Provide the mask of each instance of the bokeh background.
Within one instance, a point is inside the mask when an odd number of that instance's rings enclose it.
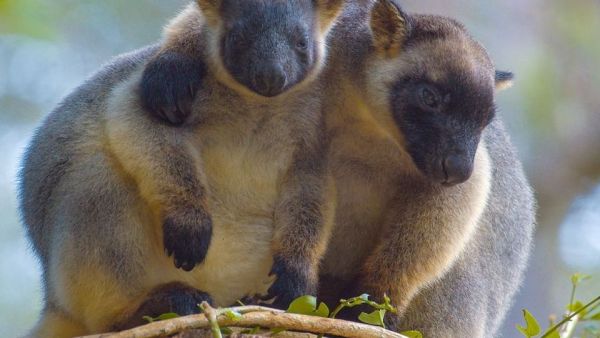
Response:
[[[505,338],[518,336],[514,325],[521,322],[521,308],[528,308],[541,319],[552,313],[562,313],[569,297],[569,274],[579,271],[593,275],[595,279],[582,286],[579,299],[587,300],[600,294],[600,140],[600,0],[498,0],[490,1],[468,0],[402,0],[408,11],[435,13],[454,17],[465,23],[475,37],[486,46],[499,68],[513,70],[517,76],[516,86],[498,96],[498,105],[518,148],[539,201],[539,221],[534,250],[525,282],[503,329]],[[63,97],[112,57],[157,41],[163,25],[185,5],[185,0],[0,0],[0,337],[14,337],[24,333],[35,321],[41,306],[41,296],[39,266],[29,250],[18,216],[16,198],[16,175],[23,150],[37,124]]]

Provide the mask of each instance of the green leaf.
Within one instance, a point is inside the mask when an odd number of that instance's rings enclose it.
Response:
[[[172,313],[168,313],[162,314],[159,316],[155,318],[149,316],[145,316],[142,318],[150,323],[157,321],[159,321],[171,319],[181,317],[176,313],[170,312]]]
[[[579,301],[577,301],[572,304],[567,305],[566,309],[570,312],[574,312],[581,308],[584,305]]]
[[[324,317],[328,317],[330,312],[328,306],[324,303],[320,303],[317,308],[317,299],[313,296],[307,295],[298,298],[293,301],[290,305],[287,310],[288,313],[300,314],[313,316]]]
[[[423,338],[423,336],[421,332],[417,331],[403,331],[405,332],[401,332],[400,334],[405,336],[409,338]]]
[[[591,278],[591,276],[589,275],[578,273],[576,273],[571,276],[571,281],[574,286],[578,285],[581,282],[585,280],[587,280]]]
[[[549,338],[561,338],[559,332],[558,334],[558,329],[553,331],[545,337]]]
[[[280,333],[284,332],[287,330],[284,328],[273,328],[269,331],[271,331],[272,335],[276,335]]]
[[[302,314],[307,315],[312,315],[315,310],[317,306],[317,302],[316,297],[308,295],[297,298],[293,301],[290,305],[287,310],[288,313]]]
[[[388,294],[384,294],[384,303],[382,303],[386,305],[391,304],[391,299],[386,295]]]
[[[330,309],[329,308],[325,303],[321,302],[318,307],[313,313],[314,316],[323,317],[327,318],[328,317],[330,313]]]
[[[224,327],[222,328],[220,328],[221,333],[225,335],[229,335],[233,334],[233,330],[229,329],[231,328]]]
[[[172,313],[166,313],[161,315],[154,319],[159,321],[163,320],[166,320],[181,317],[176,313],[170,312]]]
[[[245,334],[251,335],[259,333],[261,329],[259,326],[258,326],[251,329],[247,329],[240,332],[240,333]]]
[[[358,319],[362,322],[371,325],[384,327],[384,321],[383,321],[386,311],[384,310],[376,310],[368,314],[363,312],[359,315]]]
[[[595,321],[600,321],[600,312],[598,313],[597,313],[591,316],[589,319]]]
[[[530,338],[535,336],[539,334],[541,330],[540,326],[537,320],[529,311],[524,309],[523,312],[526,325],[525,327],[518,325],[517,324],[517,328],[525,337]]]
[[[226,310],[228,311],[224,311],[223,314],[230,319],[236,321],[240,319],[241,319],[242,315],[238,312],[233,310]]]
[[[572,313],[572,312],[576,312],[583,308],[585,305],[580,301],[576,301],[576,302],[567,306],[567,310]],[[586,310],[583,311],[579,313],[580,318],[584,317],[587,313]]]

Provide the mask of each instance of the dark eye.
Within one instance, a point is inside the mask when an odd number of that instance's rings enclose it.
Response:
[[[440,109],[442,105],[442,98],[437,89],[432,86],[428,85],[423,85],[418,88],[418,100],[420,105],[426,110],[432,110],[436,111]]]
[[[306,39],[304,38],[300,38],[296,40],[296,48],[301,51],[305,51],[308,47],[308,43]]]

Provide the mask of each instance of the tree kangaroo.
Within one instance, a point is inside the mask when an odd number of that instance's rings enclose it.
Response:
[[[30,238],[44,268],[45,304],[41,320],[31,335],[37,337],[67,337],[122,328],[142,323],[141,315],[157,315],[167,310],[184,314],[198,311],[196,304],[202,300],[211,300],[218,305],[229,305],[245,295],[266,294],[280,307],[300,295],[316,293],[319,260],[324,251],[332,220],[334,199],[325,161],[324,119],[321,114],[320,86],[304,83],[317,81],[325,55],[325,38],[344,2],[340,0],[254,1],[201,0],[191,5],[167,28],[164,49],[154,47],[120,58],[71,94],[49,115],[35,135],[26,154],[21,175],[21,210]],[[150,80],[156,69],[170,64],[163,59],[180,34],[187,34],[189,26],[197,28],[201,35],[190,35],[203,54],[196,56],[196,75],[203,78],[190,106],[192,118],[186,120],[184,108],[158,112],[183,126],[176,129],[153,118],[141,107],[153,108],[141,99],[152,91]],[[254,68],[238,73],[235,63],[253,61]],[[238,49],[242,44],[254,52],[240,61]]]
[[[501,89],[510,84],[511,74],[497,71],[483,47],[473,40],[462,25],[445,17],[405,14],[394,1],[355,2],[347,6],[332,34],[329,59],[325,72],[327,131],[331,141],[328,159],[337,189],[337,207],[334,231],[322,269],[321,296],[331,300],[367,292],[380,299],[386,293],[398,304],[400,315],[396,320],[397,327],[421,329],[428,336],[482,336],[496,330],[518,285],[526,262],[534,221],[534,202],[530,188],[494,108],[494,88]],[[464,293],[478,292],[486,296],[477,300],[457,298]],[[478,320],[482,308],[489,316],[487,321]]]
[[[327,124],[331,141],[328,159],[337,189],[337,205],[334,229],[321,270],[321,296],[329,300],[365,292],[379,300],[387,293],[398,306],[399,314],[392,322],[397,329],[419,329],[427,337],[481,337],[494,335],[520,282],[527,258],[534,224],[534,201],[531,190],[495,110],[494,88],[506,88],[512,76],[505,72],[497,72],[485,49],[471,37],[462,25],[453,20],[439,16],[406,14],[395,1],[376,1],[370,6],[348,6],[332,34],[328,66],[323,78],[328,81]]]

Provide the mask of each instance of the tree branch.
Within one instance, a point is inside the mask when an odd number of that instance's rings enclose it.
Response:
[[[407,338],[403,335],[379,327],[353,322],[335,319],[286,313],[282,311],[258,306],[244,306],[227,309],[243,314],[240,319],[231,319],[226,316],[220,316],[216,319],[219,327],[246,327],[251,328],[259,326],[265,328],[283,328],[293,331],[340,336],[350,338]],[[211,323],[204,314],[199,314],[162,321],[150,323],[146,325],[117,333],[111,333],[82,337],[85,338],[149,338],[169,336],[188,330],[211,328]]]

